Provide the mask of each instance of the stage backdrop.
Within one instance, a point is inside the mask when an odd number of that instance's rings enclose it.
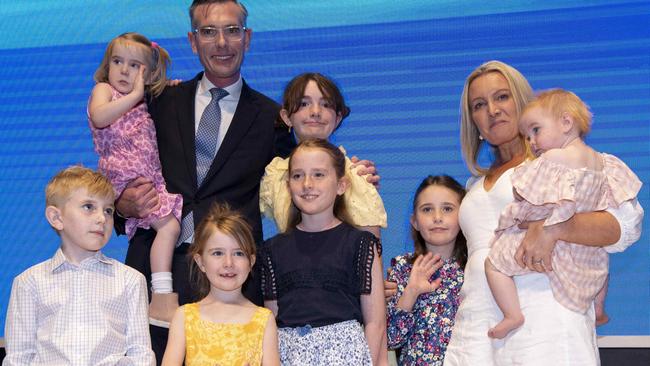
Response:
[[[341,86],[353,112],[334,136],[352,155],[374,160],[382,177],[380,191],[389,215],[389,228],[383,232],[384,266],[394,256],[412,249],[407,229],[413,192],[421,179],[429,174],[450,174],[462,182],[469,178],[459,150],[459,100],[465,76],[480,63],[497,58],[518,68],[536,89],[559,87],[573,90],[590,105],[595,117],[588,143],[597,149],[620,156],[647,185],[650,165],[650,6],[649,2],[595,1],[547,1],[534,6],[527,2],[505,2],[495,6],[476,0],[373,1],[282,1],[246,1],[250,14],[248,25],[254,30],[243,73],[249,85],[278,100],[285,83],[300,72],[317,71],[333,77]],[[86,116],[86,103],[93,84],[92,76],[111,37],[127,31],[141,32],[168,49],[173,59],[172,77],[190,79],[201,69],[186,40],[189,27],[187,11],[190,1],[75,1],[4,1],[0,7],[0,266],[0,330],[3,324],[13,277],[28,267],[52,256],[59,240],[44,218],[44,186],[55,172],[74,163],[97,167]],[[650,269],[649,236],[646,231],[639,242],[623,253],[611,256],[611,278],[607,306],[612,321],[597,332],[607,335],[650,335]],[[128,245],[124,237],[114,237],[104,251],[122,261]],[[648,188],[645,184],[639,195],[643,207],[650,207]],[[265,235],[273,235],[272,223],[265,222]]]

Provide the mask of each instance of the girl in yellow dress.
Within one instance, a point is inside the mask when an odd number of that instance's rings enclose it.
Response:
[[[193,259],[191,263],[192,283],[197,283],[202,300],[198,302],[184,305],[177,310],[170,325],[168,342],[161,365],[188,365],[252,366],[261,365],[279,365],[277,330],[274,318],[270,310],[255,305],[243,296],[241,289],[249,274],[255,261],[255,246],[250,227],[242,216],[225,206],[215,205],[197,228],[194,243],[190,249],[190,254]]]

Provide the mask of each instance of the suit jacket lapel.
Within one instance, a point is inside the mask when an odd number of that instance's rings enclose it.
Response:
[[[176,110],[178,114],[177,119],[180,138],[181,138],[186,165],[194,186],[197,187],[196,162],[195,139],[196,132],[195,127],[195,96],[198,82],[202,76],[200,72],[195,78],[186,83],[181,84],[180,98]]]
[[[240,98],[230,126],[207,174],[202,185],[205,185],[223,166],[238,145],[241,140],[255,120],[259,110],[259,106],[250,89],[244,81],[242,87]]]

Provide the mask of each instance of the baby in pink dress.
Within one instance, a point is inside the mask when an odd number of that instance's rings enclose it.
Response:
[[[152,245],[150,256],[152,279],[152,297],[149,312],[152,319],[169,323],[178,304],[178,298],[172,288],[171,265],[172,256],[178,240],[182,207],[182,195],[167,192],[161,171],[154,124],[149,114],[144,100],[145,90],[155,97],[161,93],[166,83],[165,71],[170,59],[166,51],[140,34],[134,33],[125,33],[112,40],[108,46],[102,62],[95,74],[96,85],[93,90],[88,104],[88,116],[96,151],[100,157],[98,167],[100,172],[107,176],[113,185],[118,197],[130,182],[139,177],[147,178],[157,190],[161,208],[142,218],[127,218],[125,230],[130,239],[139,227],[147,229],[153,227],[157,233]]]
[[[591,115],[587,106],[573,93],[558,88],[542,93],[523,110],[519,125],[522,134],[527,137],[533,152],[538,158],[515,169],[511,177],[516,200],[505,208],[501,215],[486,263],[486,274],[489,285],[497,304],[504,314],[504,319],[489,331],[488,335],[493,338],[502,338],[524,323],[515,285],[512,276],[530,273],[515,261],[515,254],[527,232],[517,226],[523,222],[544,220],[544,227],[568,221],[575,213],[598,211],[617,206],[636,197],[641,187],[641,181],[621,160],[611,155],[596,152],[584,143],[582,138],[590,131]],[[543,258],[532,258],[532,262],[539,271],[552,270],[547,272],[553,294],[558,303],[573,311],[584,313],[588,310],[598,294],[601,300],[597,306],[601,313],[608,273],[608,255],[603,248],[558,241],[551,255],[551,263],[546,263]]]

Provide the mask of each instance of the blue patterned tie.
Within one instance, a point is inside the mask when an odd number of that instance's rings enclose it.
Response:
[[[201,117],[195,141],[196,157],[197,187],[200,187],[209,169],[214,158],[217,145],[221,120],[221,111],[219,105],[219,100],[229,94],[226,90],[219,88],[212,88],[210,91],[212,95],[212,99],[205,109]],[[192,236],[194,229],[194,225],[193,212],[189,212],[182,220],[181,225],[181,232],[178,242],[179,244],[185,242]]]
[[[200,120],[195,142],[196,154],[197,186],[200,186],[207,173],[215,155],[221,121],[221,111],[219,105],[219,100],[228,95],[228,92],[220,88],[212,88],[210,91],[212,95],[212,99],[205,109]]]

